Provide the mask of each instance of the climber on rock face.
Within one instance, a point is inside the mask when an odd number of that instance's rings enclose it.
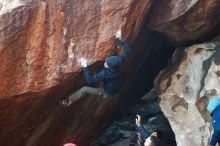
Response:
[[[220,97],[213,97],[209,102],[207,108],[207,109],[211,114],[212,118],[212,122],[213,130],[214,130],[212,135],[211,138],[210,144],[211,146],[215,146],[218,142],[218,145],[220,145]]]
[[[116,40],[120,46],[121,45],[125,49],[123,53],[121,55],[117,56],[111,56],[106,58],[104,65],[104,69],[94,75],[90,75],[88,69],[86,60],[81,59],[81,65],[83,72],[84,77],[87,83],[91,84],[95,83],[99,81],[103,81],[104,85],[104,88],[96,88],[85,86],[83,87],[79,90],[69,96],[68,98],[61,101],[62,105],[66,106],[66,107],[70,105],[73,102],[78,100],[86,95],[93,95],[100,96],[104,98],[107,98],[107,96],[114,95],[118,94],[122,88],[123,87],[123,83],[120,65],[126,58],[130,52],[131,50],[127,43],[123,40],[121,38],[121,33],[119,30],[115,35]]]

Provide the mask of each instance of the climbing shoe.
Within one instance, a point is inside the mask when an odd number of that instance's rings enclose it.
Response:
[[[68,107],[72,102],[72,101],[68,99],[63,99],[65,100],[59,100],[59,103],[63,106]]]

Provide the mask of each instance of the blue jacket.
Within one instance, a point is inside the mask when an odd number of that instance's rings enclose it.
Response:
[[[119,44],[123,46],[125,50],[122,54],[118,56],[117,61],[118,64],[117,67],[113,68],[114,69],[105,68],[101,70],[101,71],[94,75],[90,75],[89,72],[88,68],[83,68],[83,72],[86,82],[90,84],[95,83],[99,81],[103,81],[104,83],[104,90],[107,95],[113,95],[118,93],[121,89],[123,85],[122,75],[121,72],[120,65],[126,58],[130,52],[131,50],[127,43],[123,40],[121,39],[116,39]]]
[[[142,140],[145,141],[145,138],[146,140],[149,136],[146,130],[143,125],[139,125],[141,126],[138,126],[138,130],[141,134]]]
[[[213,111],[211,115],[212,115],[212,125],[214,130],[216,131],[220,131],[220,106],[216,107]]]

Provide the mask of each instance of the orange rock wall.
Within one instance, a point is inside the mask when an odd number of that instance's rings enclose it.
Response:
[[[106,101],[97,97],[88,97],[78,102],[68,109],[64,109],[58,105],[58,99],[65,97],[78,89],[84,84],[80,68],[77,61],[81,57],[87,58],[91,66],[96,66],[96,62],[102,61],[108,56],[114,53],[121,53],[115,51],[116,43],[112,35],[119,29],[122,28],[122,36],[131,45],[138,36],[146,15],[151,5],[151,0],[128,0],[124,1],[114,0],[101,1],[95,0],[65,0],[27,1],[23,0],[21,5],[4,11],[0,11],[0,76],[1,80],[0,93],[0,142],[2,146],[42,146],[50,145],[57,146],[61,145],[65,142],[75,142],[82,146],[87,146],[98,135],[100,131],[110,118],[110,114],[117,102],[114,98]]]

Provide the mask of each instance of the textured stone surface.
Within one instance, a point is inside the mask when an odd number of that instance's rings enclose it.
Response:
[[[120,53],[121,49],[117,52],[115,51],[116,43],[114,40],[113,35],[118,29],[122,28],[122,35],[131,45],[139,33],[144,19],[151,5],[151,0],[128,0],[124,1],[114,0],[97,1],[99,0],[64,0],[60,1],[56,0],[36,1],[15,0],[8,3],[1,1],[0,16],[0,76],[1,80],[0,93],[0,141],[2,146],[21,146],[60,145],[65,142],[74,141],[80,145],[88,145],[108,120],[111,112],[117,100],[106,101],[97,97],[89,97],[84,100],[78,102],[72,107],[65,110],[57,105],[58,98],[65,97],[80,88],[83,84],[83,79],[81,74],[81,70],[78,64],[78,59],[81,57],[87,58],[92,68],[101,68],[99,61],[103,61],[106,57],[114,53]]]
[[[8,11],[10,11],[12,9],[20,6],[26,4],[27,0],[1,0],[0,3],[0,14],[5,13]]]
[[[158,0],[155,4],[151,17],[149,21],[149,27],[153,29],[164,33],[168,37],[170,41],[181,44],[195,42],[193,41],[203,40],[209,38],[214,37],[214,35],[220,31],[218,25],[220,21],[219,14],[220,16],[220,2],[217,0],[165,0],[167,1],[162,0]]]
[[[168,122],[168,121],[164,115],[161,111],[157,97],[158,97],[155,93],[155,92],[154,88],[143,97],[142,96],[142,100],[140,103],[128,108],[124,114],[118,119],[112,123],[92,145],[93,146],[100,146],[104,145],[115,146],[128,146],[132,138],[137,140],[136,138],[132,136],[134,134],[138,132],[137,127],[136,123],[135,125],[135,120],[136,114],[139,114],[142,118],[141,122],[144,126],[146,130],[148,133],[152,133],[154,131],[158,131],[159,139],[161,140],[162,144],[156,146],[176,146],[175,137],[173,132]],[[147,98],[151,96],[155,97],[153,98]]]
[[[172,58],[169,65],[165,70],[161,71],[157,78],[156,77],[155,84],[160,94],[160,105],[162,110],[168,119],[173,130],[176,136],[177,145],[180,146],[202,146],[200,145],[209,146],[210,128],[211,128],[209,120],[210,120],[210,116],[206,111],[208,100],[215,93],[210,93],[216,91],[220,94],[219,89],[220,84],[218,76],[215,74],[216,70],[216,66],[214,60],[216,55],[213,55],[219,47],[215,47],[217,43],[205,43],[191,46],[185,49],[177,49]]]
[[[101,3],[97,1],[74,1],[70,2],[60,1],[48,1],[48,2],[38,1],[16,8],[9,12],[1,15],[1,34],[0,41],[1,59],[2,65],[0,74],[3,80],[3,86],[0,87],[1,93],[1,97],[16,95],[31,92],[38,92],[52,87],[63,81],[68,77],[68,73],[74,74],[80,72],[77,60],[81,57],[85,57],[89,62],[91,64],[99,60],[101,60],[115,52],[115,43],[112,35],[121,27],[123,30],[123,37],[128,38],[131,34],[135,37],[138,33],[143,19],[150,5],[149,1],[136,3],[136,1],[101,1]],[[129,16],[136,16],[137,18],[131,20]],[[138,11],[134,13],[133,11],[138,9]],[[8,89],[10,86],[10,92]]]

